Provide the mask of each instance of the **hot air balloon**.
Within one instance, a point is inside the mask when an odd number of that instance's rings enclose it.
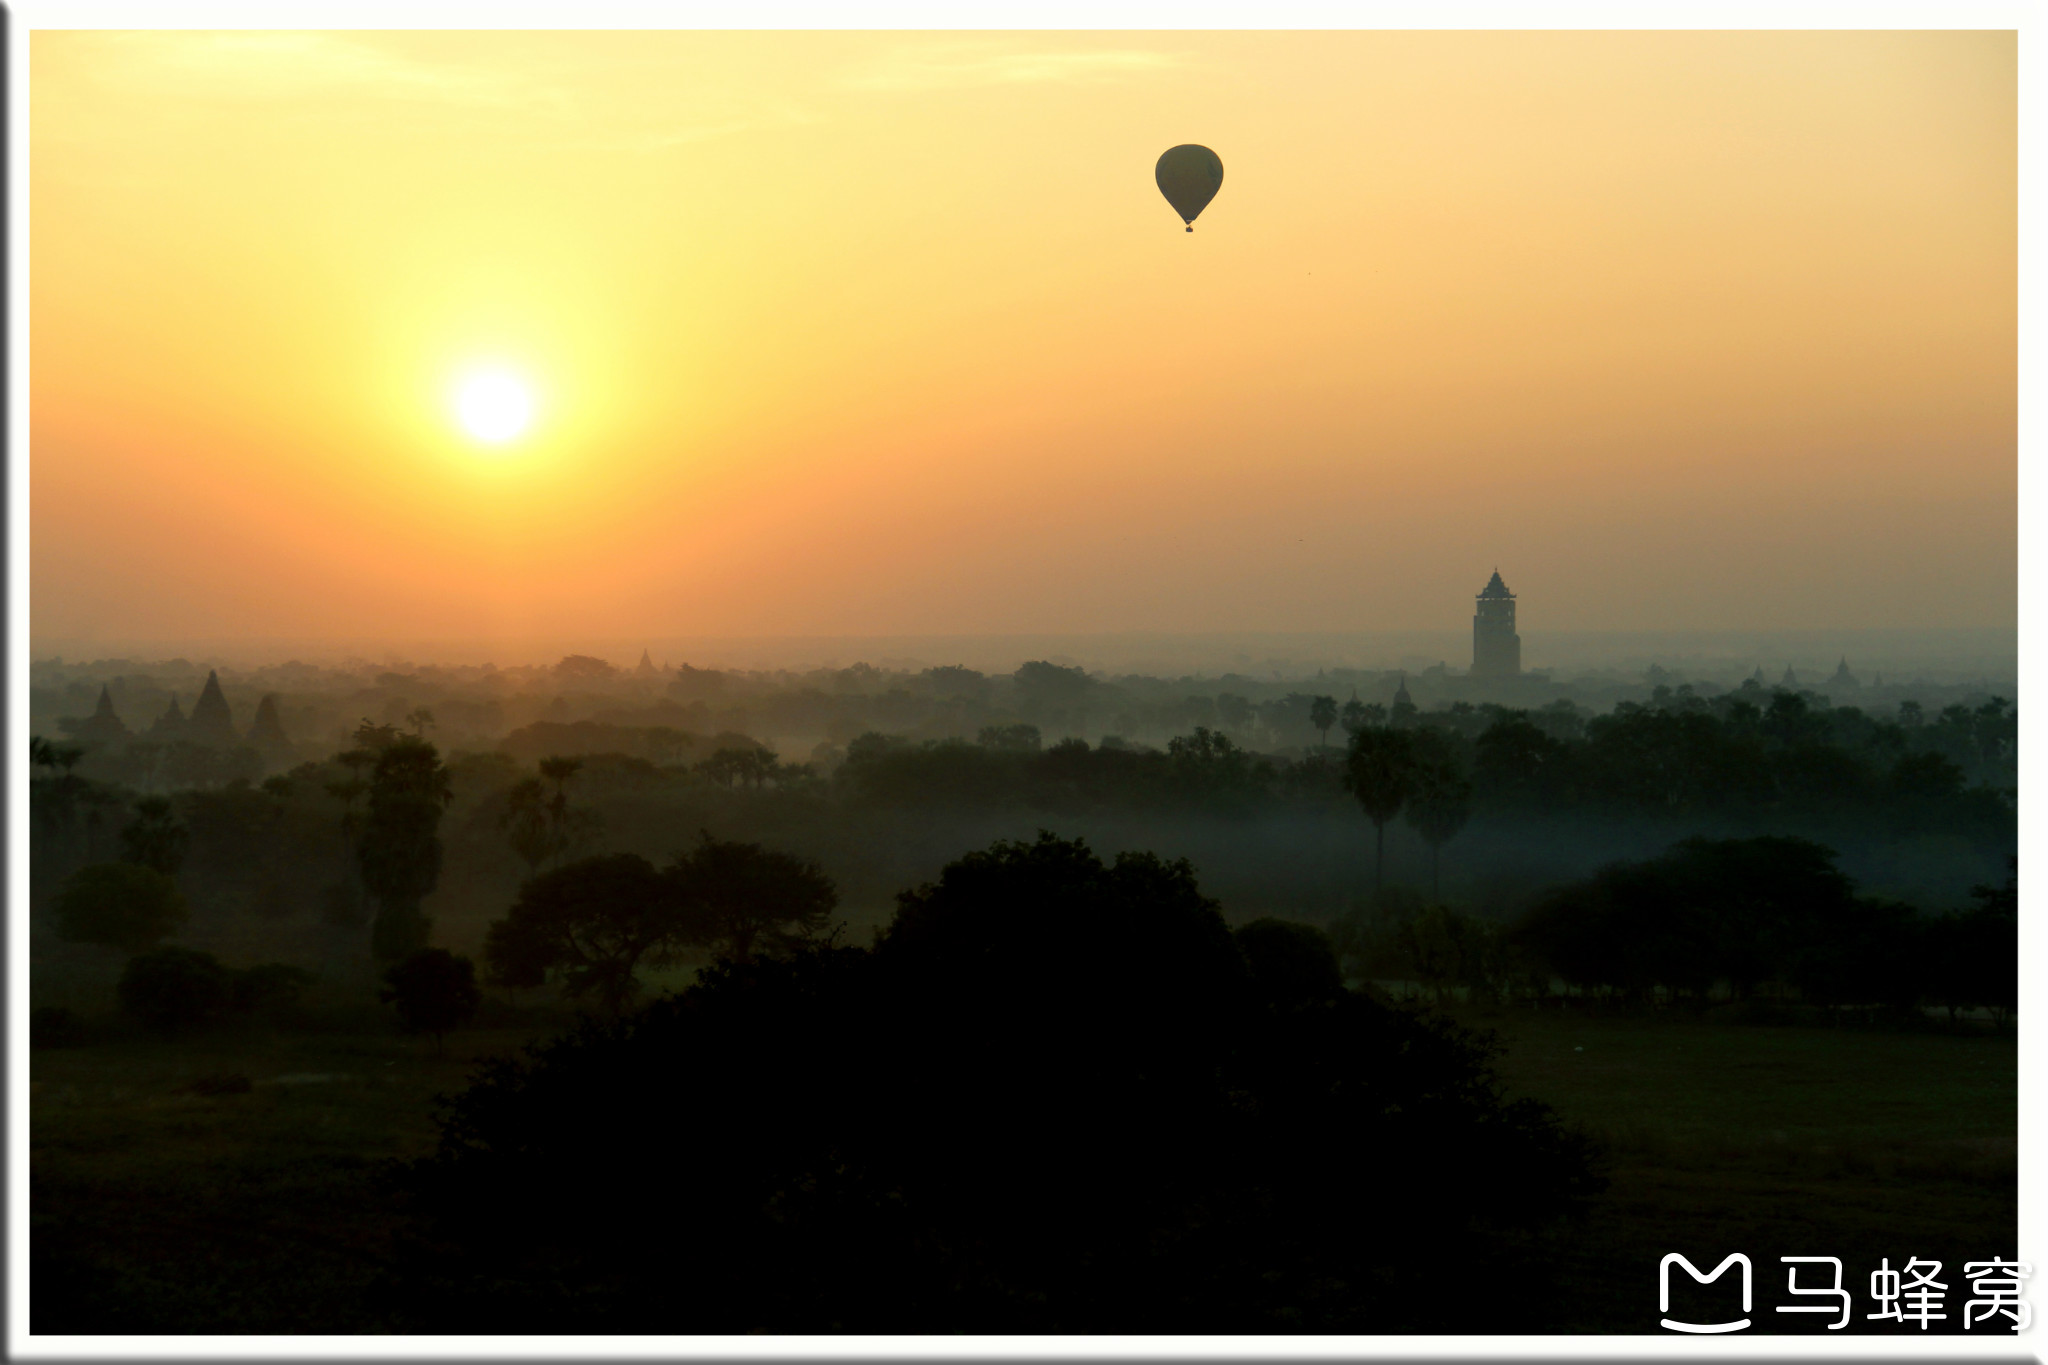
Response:
[[[1160,156],[1155,168],[1155,179],[1163,196],[1188,225],[1187,231],[1192,232],[1192,223],[1220,189],[1224,170],[1219,157],[1207,147],[1195,144],[1183,144],[1169,149]]]

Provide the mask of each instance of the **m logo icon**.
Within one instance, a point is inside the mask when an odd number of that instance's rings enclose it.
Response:
[[[1710,1273],[1703,1274],[1684,1256],[1673,1252],[1662,1259],[1659,1269],[1659,1311],[1668,1314],[1670,1310],[1670,1271],[1674,1263],[1682,1267],[1696,1283],[1707,1284],[1716,1280],[1732,1265],[1741,1264],[1741,1308],[1746,1315],[1752,1308],[1752,1267],[1748,1257],[1740,1253],[1730,1254]],[[1705,1325],[1680,1322],[1665,1316],[1660,1323],[1666,1329],[1689,1333],[1708,1334],[1731,1332],[1744,1329],[1751,1325],[1748,1317],[1736,1321]]]

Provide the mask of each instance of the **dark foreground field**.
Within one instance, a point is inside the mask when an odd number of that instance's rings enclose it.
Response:
[[[1912,1257],[1944,1261],[1950,1329],[1956,1331],[1966,1286],[1962,1263],[2016,1252],[2017,1050],[2012,1036],[1920,1034],[1522,1013],[1465,1021],[1498,1029],[1509,1047],[1499,1067],[1511,1091],[1542,1098],[1605,1139],[1611,1186],[1582,1226],[1556,1238],[1551,1254],[1561,1296],[1550,1331],[1657,1332],[1656,1269],[1665,1253],[1682,1253],[1705,1272],[1732,1251],[1748,1254],[1756,1269],[1755,1331],[1822,1331],[1830,1317],[1774,1313],[1790,1299],[1779,1256],[1835,1256],[1845,1263],[1844,1285],[1855,1297],[1853,1330],[1921,1330],[1867,1321],[1869,1274],[1885,1256],[1895,1270]],[[1698,1317],[1684,1318],[1674,1290],[1673,1317],[1714,1322],[1702,1291]]]
[[[1582,1224],[1552,1234],[1542,1252],[1553,1267],[1552,1314],[1529,1331],[1657,1332],[1656,1263],[1674,1250],[1706,1269],[1731,1252],[1745,1252],[1757,1267],[1755,1331],[1822,1330],[1821,1316],[1776,1316],[1772,1305],[1788,1302],[1779,1255],[1840,1256],[1863,1330],[1868,1276],[1880,1257],[1942,1259],[1952,1331],[1966,1295],[1961,1262],[2012,1255],[2016,1240],[2016,1061],[2013,1035],[1946,1035],[1517,1011],[1460,1018],[1502,1034],[1501,1076],[1512,1092],[1541,1098],[1606,1139],[1611,1185]],[[354,1333],[392,1330],[372,1291],[396,1232],[377,1172],[387,1160],[425,1153],[433,1138],[432,1096],[461,1086],[477,1058],[511,1051],[541,1030],[533,1025],[457,1033],[445,1053],[381,1031],[212,1036],[176,1042],[116,1040],[34,1053],[31,1090],[31,1330],[38,1333]],[[194,1082],[233,1074],[253,1082],[243,1093],[197,1094]],[[1398,1236],[1398,1229],[1361,1229],[1361,1236]]]

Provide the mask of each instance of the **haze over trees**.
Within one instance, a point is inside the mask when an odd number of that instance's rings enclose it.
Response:
[[[681,1312],[696,1330],[1343,1331],[1537,1321],[1559,1218],[1600,1184],[1589,1141],[1495,1082],[1487,1044],[1418,1009],[1753,1017],[1987,1037],[2016,1011],[2015,708],[1999,698],[1882,713],[1761,686],[1708,695],[1667,684],[1606,711],[1431,702],[1428,678],[1409,678],[1421,707],[1241,681],[1200,693],[1048,667],[1016,677],[842,669],[811,699],[710,670],[620,674],[575,665],[547,683],[613,690],[611,711],[534,720],[462,746],[467,702],[394,672],[326,753],[265,776],[215,762],[119,769],[149,756],[38,745],[31,780],[38,1046],[82,1047],[120,1027],[174,1049],[357,1017],[422,1059],[486,1054],[508,1024],[571,1029],[453,1097],[437,1156],[414,1167],[388,1233],[410,1239],[377,1291],[378,1312],[408,1330],[664,1331]],[[808,749],[740,728],[799,704],[838,729]],[[1429,1268],[1456,1262],[1509,1287],[1482,1306]],[[197,1079],[195,1096],[250,1094],[247,1074]],[[295,725],[293,693],[272,689],[272,719]],[[717,1171],[716,1184],[676,1185],[676,1169]],[[1072,734],[1078,716],[1131,733]],[[1177,727],[1151,743],[1146,714]]]
[[[2016,708],[2000,698],[1919,707],[1910,696],[1883,712],[1829,698],[1747,684],[1718,693],[1662,682],[1600,714],[1560,701],[1529,709],[1429,700],[1446,681],[1421,673],[1405,680],[1422,705],[1399,718],[1376,700],[1337,708],[1348,745],[1331,752],[1315,722],[1342,693],[1272,684],[1094,677],[1052,664],[1004,678],[953,666],[906,674],[864,667],[776,678],[709,670],[528,672],[528,683],[593,689],[561,714],[444,749],[443,735],[472,736],[485,713],[512,722],[510,672],[384,671],[335,718],[335,748],[260,782],[210,773],[189,787],[128,749],[38,744],[31,790],[37,896],[47,923],[66,879],[111,857],[167,872],[191,911],[179,934],[249,942],[239,958],[287,960],[326,977],[358,971],[360,931],[385,965],[428,942],[477,955],[528,879],[584,857],[633,854],[660,868],[700,829],[722,842],[760,845],[827,870],[855,933],[879,927],[894,893],[969,845],[1046,826],[1192,858],[1235,913],[1337,923],[1361,896],[1422,893],[1484,920],[1514,920],[1556,886],[1616,860],[1645,860],[1687,837],[1796,836],[1829,846],[1869,894],[1937,913],[1965,906],[1970,887],[1994,881],[2015,849]],[[305,690],[328,673],[265,674],[260,692],[223,673],[218,689],[230,711],[257,698],[301,746]],[[1415,761],[1378,773],[1405,791],[1380,822],[1348,787],[1351,750],[1411,750]],[[837,733],[794,762],[729,724],[786,724],[803,714]],[[1093,741],[1063,731],[1072,713],[1132,729],[1187,723],[1160,743],[1111,733]],[[92,683],[81,707],[133,697],[132,678]],[[431,743],[404,720],[424,710],[436,717]],[[681,952],[678,965],[720,950],[706,941]]]

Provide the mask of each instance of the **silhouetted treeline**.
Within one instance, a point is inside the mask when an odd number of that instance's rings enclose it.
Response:
[[[1818,830],[1845,823],[1903,832],[1949,831],[1993,840],[2008,837],[2014,822],[2012,790],[1970,785],[1970,777],[2006,760],[2016,745],[2016,711],[2001,699],[1913,724],[1872,718],[1853,708],[1817,708],[1805,697],[1781,691],[1758,701],[1737,693],[1712,701],[1681,695],[1587,719],[1567,707],[1533,714],[1496,707],[1455,706],[1444,711],[1366,714],[1348,728],[1425,732],[1438,738],[1443,761],[1470,783],[1470,801],[1480,813],[1593,814],[1783,822]],[[907,741],[871,733],[850,744],[835,783],[864,800],[930,806],[1019,803],[1057,812],[1112,805],[1190,807],[1245,813],[1298,801],[1342,799],[1342,767],[1333,753],[1289,759],[1250,753],[1221,733],[1200,728],[1159,750],[1108,740],[1095,747],[1070,739],[1044,749],[985,731],[979,741]]]
[[[1476,918],[1439,905],[1391,904],[1355,915],[1339,926],[1337,939],[1356,975],[1419,982],[1441,998],[1460,990],[1474,999],[1546,1003],[1558,989],[1622,1005],[1773,999],[1800,1001],[1824,1009],[1911,1015],[1928,1006],[1957,1011],[1987,1010],[2002,1021],[2017,1008],[2017,870],[2001,885],[1974,888],[1971,908],[1934,915],[1895,902],[1858,895],[1828,849],[1807,840],[1768,836],[1741,840],[1686,839],[1655,859],[1609,865],[1587,878],[1557,887],[1514,923]]]
[[[183,898],[181,941],[238,962],[291,961],[318,971],[361,960],[365,939],[389,963],[424,945],[437,918],[449,945],[473,953],[527,878],[580,856],[608,853],[666,860],[701,832],[788,850],[827,869],[858,918],[874,923],[895,887],[930,873],[961,847],[1022,834],[1052,819],[1115,846],[1194,856],[1237,912],[1329,921],[1374,885],[1415,885],[1494,918],[1512,918],[1551,887],[1616,859],[1640,858],[1685,837],[1806,837],[1836,848],[1870,887],[1929,908],[1953,907],[2016,850],[2014,791],[1979,779],[2012,766],[2017,712],[2004,700],[1882,719],[1806,695],[1748,687],[1707,699],[1680,688],[1589,718],[1567,704],[1527,711],[1459,704],[1433,711],[1322,699],[1304,712],[1348,733],[1349,743],[1262,754],[1205,725],[1156,747],[1118,739],[1046,741],[1039,725],[1015,719],[985,726],[967,741],[864,733],[810,762],[793,762],[747,736],[548,722],[515,734],[504,749],[440,755],[430,713],[416,707],[404,725],[360,720],[342,751],[254,783],[246,777],[160,794],[90,776],[81,745],[37,742],[31,793],[34,922],[48,926],[63,888],[82,869],[122,861],[157,867]],[[1032,681],[1047,708],[1092,695],[1072,669]],[[1362,744],[1392,764],[1371,803],[1353,753]],[[638,752],[567,755],[558,750],[583,742],[632,744]]]
[[[1186,865],[1130,853],[1106,863],[1081,844],[1047,836],[966,856],[907,893],[873,949],[815,945],[780,959],[719,965],[684,994],[493,1065],[449,1108],[438,1153],[409,1172],[422,1235],[388,1280],[389,1301],[406,1331],[521,1332],[1192,1332],[1491,1330],[1510,1328],[1542,1286],[1540,1267],[1514,1263],[1514,1233],[1548,1223],[1598,1186],[1585,1145],[1536,1102],[1503,1100],[1475,1037],[1341,989],[1329,943],[1313,930],[1231,932]]]
[[[362,718],[411,731],[452,751],[502,747],[524,759],[615,751],[666,764],[701,761],[726,734],[752,736],[793,760],[831,763],[850,740],[870,731],[920,740],[972,739],[986,728],[1034,724],[1050,743],[1067,736],[1158,745],[1204,727],[1248,749],[1296,757],[1328,745],[1338,712],[1395,710],[1410,690],[1426,711],[1472,710],[1489,701],[1584,718],[1625,702],[1651,707],[1719,704],[1730,696],[1766,701],[1763,685],[1679,684],[1660,668],[1640,678],[1524,679],[1497,685],[1431,668],[1417,674],[1345,669],[1309,676],[1162,677],[1092,673],[1041,659],[993,676],[960,666],[913,669],[853,667],[741,672],[689,667],[621,666],[573,655],[550,666],[275,666],[216,673],[186,660],[32,664],[31,729],[82,748],[82,775],[156,791],[215,785],[246,775],[253,781],[341,748]],[[1859,706],[1872,716],[1947,729],[1953,705],[1981,709],[1985,691],[1957,684],[1869,687],[1828,682],[1800,693],[1816,708]],[[2011,754],[1983,744],[1947,744],[1969,784],[2014,785]]]

